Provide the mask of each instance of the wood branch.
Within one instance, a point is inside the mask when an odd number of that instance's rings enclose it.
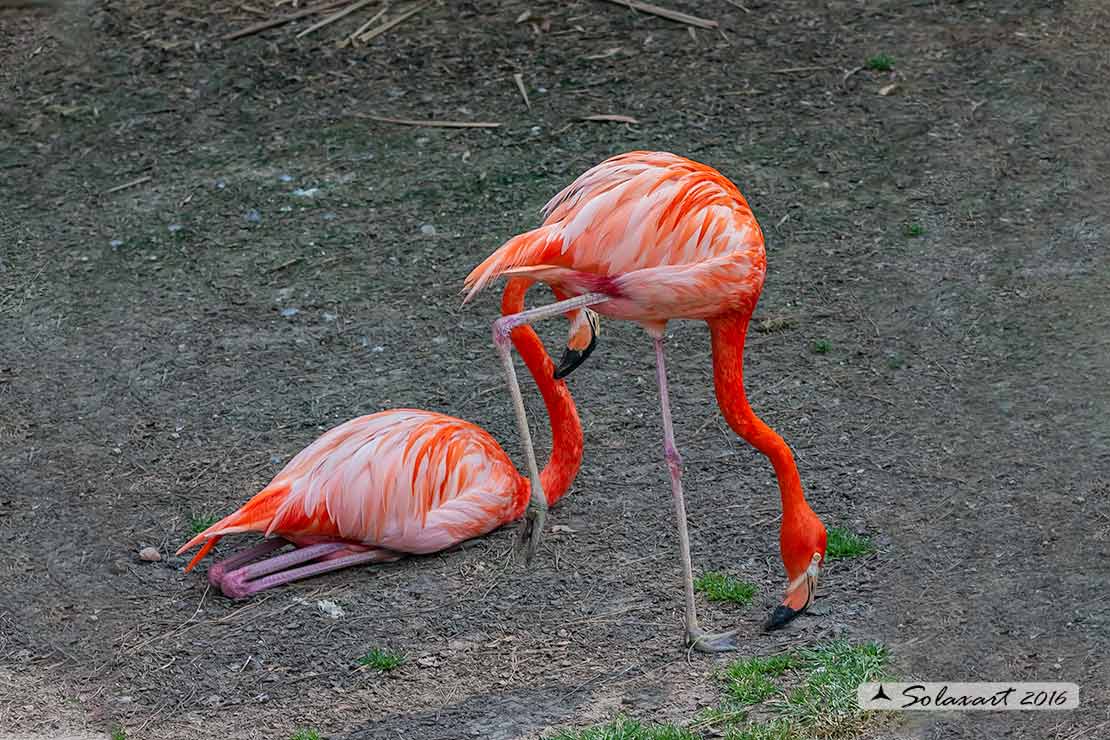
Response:
[[[672,10],[638,0],[604,0],[608,2],[624,6],[637,11],[654,15],[691,26],[700,28],[713,29],[718,27],[719,23],[714,20],[708,20],[677,11]]]

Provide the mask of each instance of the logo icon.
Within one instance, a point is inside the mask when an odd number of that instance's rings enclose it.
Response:
[[[872,698],[871,700],[874,701],[880,700],[891,701],[890,697],[885,693],[884,689],[882,684],[879,684],[878,690]]]

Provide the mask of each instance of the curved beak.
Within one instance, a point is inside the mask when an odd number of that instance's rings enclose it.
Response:
[[[810,564],[804,572],[788,584],[784,601],[776,607],[764,625],[764,631],[770,631],[781,628],[807,609],[812,603],[816,595],[817,586],[820,570],[821,554],[815,553]]]
[[[580,350],[567,347],[553,375],[556,380],[563,379],[584,362],[595,349],[600,328],[599,315],[588,309],[581,309],[585,312],[590,334],[590,338],[586,347]]]

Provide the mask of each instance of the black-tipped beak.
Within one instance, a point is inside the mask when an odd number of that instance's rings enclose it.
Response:
[[[566,349],[563,356],[554,372],[554,377],[556,380],[563,379],[579,366],[584,363],[593,351],[597,343],[597,335],[591,325],[591,338],[587,347],[583,350]]]
[[[766,631],[773,631],[781,628],[791,621],[804,610],[796,610],[786,605],[780,604],[774,610],[762,628]]]

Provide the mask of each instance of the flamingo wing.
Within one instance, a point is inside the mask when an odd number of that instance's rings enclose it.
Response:
[[[422,410],[398,409],[360,417],[333,428],[295,456],[271,482],[239,510],[208,528],[180,549],[179,553],[205,542],[194,563],[223,535],[248,531],[295,537],[328,537],[404,553],[430,553],[486,533],[520,516],[528,498],[528,486],[496,441],[480,427],[456,418]]]
[[[669,287],[676,292],[675,302],[691,291],[705,290],[714,273],[719,281],[729,284],[738,279],[761,288],[765,267],[762,232],[748,205],[735,185],[713,168],[673,154],[658,152],[632,152],[611,158],[585,172],[544,206],[545,220],[540,227],[509,240],[474,269],[466,279],[467,301],[500,274],[524,274],[574,293],[592,291],[638,299],[637,291],[650,286],[657,302],[666,298],[658,292]],[[682,268],[646,273],[636,278],[634,273],[655,268]]]

